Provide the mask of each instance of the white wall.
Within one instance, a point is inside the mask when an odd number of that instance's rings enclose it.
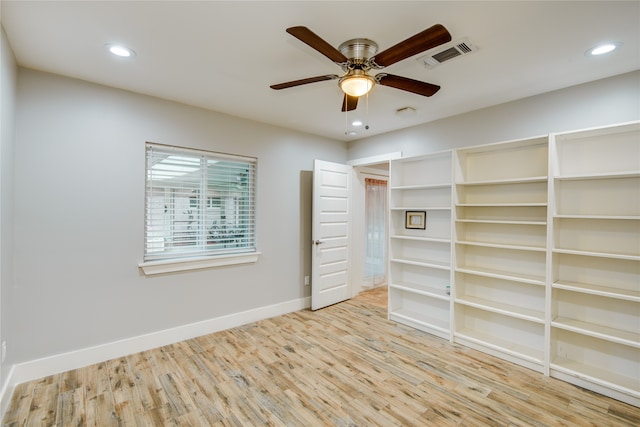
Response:
[[[14,225],[13,200],[14,194],[14,167],[15,115],[17,70],[13,53],[8,43],[4,29],[0,27],[0,342],[7,342],[7,357],[0,367],[0,398],[4,397],[9,375],[14,358],[13,346],[15,342],[13,338],[16,334],[11,329],[12,324],[11,320],[13,307],[13,301],[12,294],[14,283],[13,229]],[[3,404],[9,399],[3,399]]]
[[[28,361],[244,311],[303,298],[311,293],[303,284],[303,275],[310,275],[310,235],[310,174],[314,158],[343,163],[346,159],[346,144],[187,106],[28,69],[19,69],[15,173],[15,254],[16,264],[15,315],[16,341],[14,345],[16,363]],[[263,254],[256,264],[204,270],[146,278],[137,267],[143,255],[144,188],[144,141],[164,143],[258,157],[258,248]]]
[[[391,152],[401,151],[404,157],[428,153],[453,148],[491,143],[538,136],[554,132],[566,131],[626,122],[640,119],[640,70],[630,73],[527,98],[389,133],[355,141],[349,143],[349,159],[356,159]]]

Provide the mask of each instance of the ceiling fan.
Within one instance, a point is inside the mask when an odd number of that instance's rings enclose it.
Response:
[[[338,83],[344,94],[342,105],[342,112],[356,109],[359,97],[366,94],[377,84],[402,90],[429,97],[439,90],[440,86],[400,76],[384,73],[373,75],[367,74],[371,69],[379,70],[409,57],[451,41],[451,36],[444,26],[437,24],[379,53],[377,44],[372,40],[361,38],[352,39],[344,42],[336,49],[305,26],[298,26],[287,28],[287,32],[309,46],[325,56],[341,67],[345,74],[341,76],[331,74],[318,76],[271,85],[272,89],[278,90],[316,82],[338,79]]]

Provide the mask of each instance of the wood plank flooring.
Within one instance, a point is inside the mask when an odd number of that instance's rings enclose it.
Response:
[[[314,312],[304,310],[33,381],[18,386],[3,420],[3,426],[371,426],[639,426],[640,409],[548,377],[487,355],[386,320],[386,289],[375,289],[352,300]]]

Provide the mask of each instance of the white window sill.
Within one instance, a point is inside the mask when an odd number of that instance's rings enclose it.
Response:
[[[260,252],[253,252],[249,253],[245,253],[206,257],[177,260],[168,260],[144,262],[138,265],[146,276],[192,270],[198,269],[211,268],[240,264],[255,263],[261,254]]]

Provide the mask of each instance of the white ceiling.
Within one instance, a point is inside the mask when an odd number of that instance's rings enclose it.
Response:
[[[196,1],[1,1],[1,20],[19,65],[197,106],[245,118],[346,141],[366,137],[513,100],[640,69],[640,1],[495,1],[407,1],[284,1]],[[387,67],[384,71],[440,85],[442,89],[430,99],[388,87],[377,86],[347,117],[340,110],[342,95],[335,80],[275,91],[268,85],[325,74],[341,74],[341,69],[325,57],[285,32],[285,28],[303,24],[337,48],[345,40],[360,37],[373,39],[381,51],[437,23],[446,26],[455,41],[467,37],[479,50],[429,70],[413,57]],[[623,42],[622,49],[601,57],[586,57],[584,51],[603,41]],[[127,61],[109,54],[103,45],[116,42],[125,44],[138,53]],[[369,125],[369,130],[359,127],[355,136],[344,135],[356,118]],[[396,116],[395,110],[409,106],[418,112],[412,117]]]

